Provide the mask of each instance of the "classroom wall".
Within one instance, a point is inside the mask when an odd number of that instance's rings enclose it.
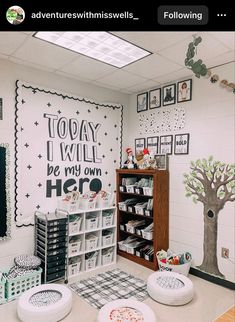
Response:
[[[76,96],[88,98],[100,103],[112,103],[123,104],[125,109],[128,104],[128,95],[120,93],[103,88],[94,86],[58,75],[17,64],[4,60],[0,60],[0,95],[3,99],[3,120],[0,120],[0,143],[9,143],[10,147],[10,183],[11,217],[11,234],[12,238],[9,240],[0,242],[0,267],[12,265],[13,259],[16,255],[33,252],[34,243],[33,236],[33,227],[16,228],[14,220],[14,137],[15,95],[15,81],[18,79],[29,83],[33,85],[38,85],[44,88],[54,89],[60,92],[71,94]]]
[[[183,173],[189,173],[190,161],[203,158],[207,158],[211,155],[217,160],[230,164],[235,162],[235,114],[235,98],[234,94],[221,87],[218,83],[212,84],[209,79],[192,77],[193,86],[192,97],[191,101],[160,108],[158,110],[166,108],[184,107],[186,113],[185,118],[185,125],[183,129],[174,131],[159,132],[151,135],[144,134],[140,136],[139,129],[139,120],[140,114],[150,115],[153,110],[140,113],[136,113],[136,95],[130,96],[130,104],[128,118],[128,133],[124,146],[132,147],[134,150],[134,142],[135,138],[166,135],[169,134],[190,133],[189,155],[169,155],[169,161],[170,185],[170,222],[169,226],[170,238],[170,249],[176,252],[188,251],[192,253],[193,259],[193,266],[201,265],[203,257],[203,236],[204,232],[203,213],[203,204],[199,202],[195,205],[190,198],[185,198],[185,188],[183,182]],[[219,214],[218,225],[217,251],[218,265],[221,272],[227,280],[235,282],[235,270],[234,266],[235,256],[235,220],[234,216],[235,210],[235,202],[227,202]],[[230,82],[234,82],[234,62],[229,64],[213,69],[213,73],[219,75],[220,80],[226,79]],[[230,259],[225,259],[221,257],[221,250],[222,246],[228,248],[230,252]],[[177,83],[180,79],[172,79],[170,83]]]

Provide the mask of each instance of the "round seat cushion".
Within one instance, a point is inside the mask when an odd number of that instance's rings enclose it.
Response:
[[[193,285],[190,279],[183,275],[178,273],[170,272],[162,272],[158,271],[150,275],[147,282],[147,290],[149,294],[152,298],[158,302],[169,305],[183,305],[191,301],[193,297],[194,290],[193,289]]]
[[[31,255],[20,255],[16,257],[15,256],[14,261],[15,263],[18,267],[26,269],[34,269],[38,268],[41,264],[41,260],[37,256]]]
[[[62,285],[54,284],[45,284],[33,288],[27,291],[20,297],[18,302],[17,309],[18,316],[22,322],[54,322],[58,321],[62,319],[70,312],[72,305],[72,292],[66,287]]]
[[[120,299],[108,303],[101,308],[98,315],[97,322],[156,322],[155,314],[150,307],[145,304],[141,302],[129,299]]]

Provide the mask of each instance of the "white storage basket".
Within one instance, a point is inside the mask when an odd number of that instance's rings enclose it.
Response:
[[[148,231],[142,230],[142,236],[144,239],[151,240],[153,239],[153,233],[151,230],[150,232]]]
[[[94,199],[90,199],[86,198],[88,199],[81,198],[80,201],[80,209],[94,209],[96,205],[96,201],[95,197]]]
[[[108,227],[112,225],[113,225],[113,219],[114,217],[113,212],[104,212],[102,216],[102,226],[104,227]]]
[[[81,250],[81,246],[82,242],[79,238],[79,240],[73,242],[69,242],[68,252],[69,256],[72,256],[77,255]]]
[[[75,202],[66,201],[62,200],[58,200],[58,205],[57,205],[59,210],[65,210],[63,211],[73,212],[77,211],[77,210],[79,207],[79,200],[78,200]]]
[[[76,220],[72,221],[69,221],[69,234],[72,235],[70,234],[75,234],[81,231],[82,219],[82,217],[81,216],[74,215],[75,217],[76,216]],[[72,216],[73,216],[72,214],[71,216],[70,214],[70,219],[71,217]]]
[[[135,185],[127,185],[126,188],[126,192],[129,193],[134,193],[135,191]]]
[[[93,230],[98,228],[99,219],[98,216],[90,216],[86,218],[86,229],[89,230]]]
[[[118,204],[119,210],[123,211],[127,211],[127,207],[126,203],[122,202],[119,202]]]
[[[102,265],[106,265],[111,264],[111,263],[113,260],[113,253],[114,255],[113,249],[112,251],[107,253],[108,254],[102,254]]]
[[[86,259],[85,260],[85,269],[87,270],[91,270],[95,268],[97,264],[98,256],[98,254],[94,255],[93,257]]]
[[[68,274],[70,277],[73,276],[77,275],[81,270],[81,260],[80,258],[77,262],[69,264],[68,267]]]
[[[153,188],[149,187],[143,187],[143,193],[144,195],[153,196]]]
[[[86,251],[89,251],[97,248],[98,244],[98,237],[95,235],[88,235],[85,240]]]
[[[160,271],[170,271],[182,274],[188,277],[189,269],[190,271],[191,261],[187,263],[183,264],[175,265],[173,265],[166,263],[161,262],[158,258],[158,266]]]
[[[104,246],[108,246],[112,244],[113,242],[113,234],[112,232],[108,235],[102,236],[102,245]]]

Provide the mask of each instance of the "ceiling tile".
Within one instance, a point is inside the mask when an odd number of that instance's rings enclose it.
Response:
[[[156,54],[152,54],[154,55],[149,56],[130,65],[125,67],[124,70],[129,71],[137,75],[150,79],[155,78],[158,76],[172,72],[176,71],[182,67],[168,60],[163,57]]]
[[[32,37],[31,37],[14,53],[14,57],[24,60],[26,60],[31,63],[35,63],[39,65],[46,66],[53,69],[57,69],[78,57],[78,54],[60,47]]]
[[[154,88],[158,88],[160,85],[161,84],[156,81],[151,80],[147,81],[144,81],[143,83],[135,85],[131,87],[127,87],[126,90],[131,91],[133,93],[141,92],[142,91],[146,91],[150,90]]]
[[[193,72],[190,70],[186,68],[184,68],[175,72],[164,75],[161,76],[154,79],[155,80],[162,84],[173,82],[177,81],[183,78],[193,77]]]
[[[205,61],[205,65],[206,63],[207,68],[212,68],[222,64],[227,63],[233,61],[235,61],[235,52],[233,51],[228,51],[227,53],[220,55],[207,61],[206,59]]]
[[[0,32],[0,53],[7,55],[10,55],[20,46],[20,44],[21,46],[28,36],[28,35],[25,34],[21,32]]]
[[[58,70],[57,70],[55,71],[54,72],[54,73],[60,75],[64,76],[68,78],[74,79],[87,83],[91,82],[90,81],[90,80],[86,78],[80,77],[77,75],[72,74],[68,73]]]
[[[31,63],[27,61],[25,61],[21,59],[11,56],[8,59],[8,60],[17,64],[23,65],[34,68],[41,70],[52,72],[53,70],[53,69],[46,66],[38,65],[40,64]]]
[[[152,52],[157,52],[162,49],[169,47],[169,46],[178,42],[192,35],[194,33],[190,32],[114,32],[112,33],[128,41],[146,49]]]
[[[130,87],[131,86],[140,83],[145,80],[141,77],[137,76],[127,72],[120,69],[107,76],[101,78],[97,80],[97,83],[109,85],[114,86],[120,88],[124,88],[128,86]]]
[[[230,49],[235,50],[235,32],[212,32],[208,34],[210,34],[215,37],[215,38],[219,40]]]
[[[197,47],[197,59],[202,59],[202,61],[208,60],[213,58],[228,51],[228,48],[224,45],[218,40],[213,37],[207,33],[203,32],[205,33],[201,33],[197,34],[202,37],[202,41]],[[185,60],[188,47],[188,45],[192,40],[193,42],[193,38],[192,37],[178,43],[178,44],[172,46],[159,52],[159,54],[175,62],[184,66],[184,60]]]
[[[114,72],[118,69],[116,68],[111,66],[93,59],[87,57],[81,56],[79,56],[81,57],[68,64],[59,69],[60,70],[70,74],[75,75],[86,78],[92,80],[94,80],[110,73]]]
[[[110,85],[105,84],[105,85],[101,83],[93,82],[91,82],[91,84],[104,88],[106,88],[116,91],[122,92],[123,91],[119,88],[115,86],[113,86],[109,84]]]

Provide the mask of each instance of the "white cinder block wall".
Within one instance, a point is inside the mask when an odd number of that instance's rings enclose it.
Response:
[[[174,155],[174,152],[169,158],[170,186],[170,248],[176,252],[188,251],[192,253],[194,261],[193,265],[196,266],[202,264],[203,252],[203,205],[200,203],[194,204],[191,199],[186,198],[183,181],[183,173],[189,173],[190,160],[196,160],[200,158],[206,158],[213,155],[216,160],[220,160],[230,164],[235,162],[235,95],[220,87],[219,83],[211,84],[209,79],[192,77],[193,84],[192,101],[182,103],[169,106],[167,108],[178,106],[184,107],[186,111],[186,121],[184,129],[173,132],[155,133],[156,136],[171,134],[186,133],[190,133],[190,140],[189,155]],[[219,214],[217,250],[218,264],[221,273],[225,275],[226,279],[235,282],[235,268],[234,264],[235,258],[235,202],[228,202]],[[149,135],[139,135],[139,115],[136,111],[136,95],[132,95],[130,99],[128,119],[128,132],[125,138],[124,147],[131,146],[134,150],[134,138],[153,136],[153,134]],[[220,80],[226,79],[230,82],[234,82],[234,72],[235,64],[231,63],[212,70],[214,74],[219,74]],[[221,258],[221,247],[229,248],[230,254],[230,260]],[[175,83],[181,79],[172,79],[171,83]],[[150,111],[146,111],[142,113],[150,113]]]
[[[101,103],[103,102],[116,103],[127,106],[128,102],[128,95],[123,94],[103,88],[90,85],[58,75],[58,76],[48,72],[41,71],[21,65],[15,64],[5,60],[0,60],[0,95],[3,99],[3,120],[0,120],[0,143],[9,143],[10,147],[10,189],[11,193],[10,197],[11,201],[11,233],[12,239],[0,242],[0,267],[9,266],[13,264],[13,258],[17,255],[27,253],[32,253],[34,244],[33,235],[33,227],[16,228],[14,221],[14,123],[15,101],[15,81],[19,79],[32,84],[33,85],[38,85],[44,88],[48,88],[57,90],[61,92],[72,94],[76,96],[89,98]]]

